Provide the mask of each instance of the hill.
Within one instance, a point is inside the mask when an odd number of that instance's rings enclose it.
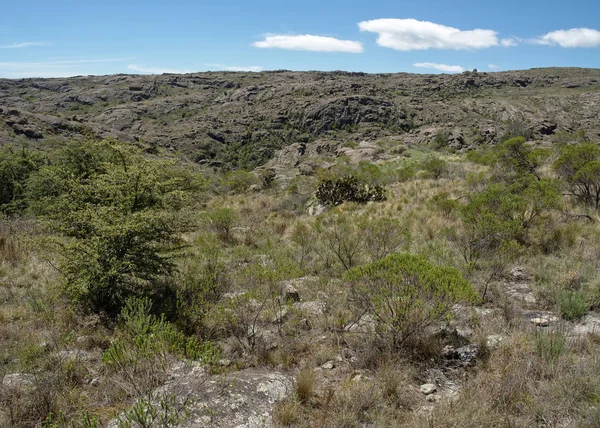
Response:
[[[348,140],[357,142],[398,135],[404,143],[424,143],[440,137],[455,148],[462,149],[485,143],[497,143],[506,132],[527,133],[536,138],[549,138],[554,132],[583,130],[590,136],[599,136],[598,112],[600,108],[600,69],[548,68],[494,73],[467,72],[457,75],[374,74],[338,72],[303,72],[277,71],[257,73],[238,73],[216,72],[181,75],[165,74],[158,76],[123,75],[45,79],[0,80],[0,144],[16,144],[23,139],[40,144],[46,141],[71,139],[79,137],[111,137],[177,152],[196,162],[218,167],[251,169],[271,159],[276,151],[293,143]]]

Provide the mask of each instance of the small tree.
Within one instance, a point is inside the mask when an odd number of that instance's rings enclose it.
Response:
[[[18,151],[11,148],[4,148],[0,150],[0,212],[8,214],[12,214],[22,211],[26,208],[26,184],[29,176],[40,168],[43,164],[44,159],[41,155],[30,150],[26,146],[22,146]]]
[[[385,191],[383,187],[378,185],[370,185],[362,182],[357,178],[353,176],[349,176],[339,179],[329,179],[325,180],[320,183],[316,192],[316,197],[321,204],[336,206],[346,202],[366,203],[370,201],[381,201],[385,200]]]
[[[585,143],[576,145],[565,146],[561,149],[559,157],[555,163],[554,168],[565,181],[569,187],[572,193],[579,201],[596,209],[600,208],[600,147],[593,143]]]
[[[428,178],[433,178],[435,181],[442,177],[448,173],[448,166],[446,161],[435,156],[430,156],[422,162],[421,167],[425,172]]]
[[[116,316],[129,297],[151,297],[155,302],[163,304],[174,303],[174,292],[166,287],[164,279],[176,270],[170,252],[181,245],[180,234],[191,225],[190,220],[179,214],[189,201],[190,192],[198,187],[193,175],[179,169],[172,163],[144,158],[135,148],[112,141],[78,143],[80,150],[69,144],[50,164],[31,177],[29,189],[32,210],[43,217],[54,230],[63,236],[56,242],[61,258],[59,269],[65,276],[65,290],[74,303],[85,309]]]
[[[351,282],[353,296],[362,313],[370,313],[375,317],[377,324],[376,333],[391,349],[397,349],[408,339],[423,332],[424,328],[449,316],[453,305],[461,301],[472,302],[478,297],[470,284],[464,279],[458,270],[448,267],[435,265],[423,257],[405,253],[390,255],[374,263],[352,269],[346,273],[346,279]]]
[[[540,180],[540,177],[537,171],[537,167],[539,166],[539,161],[535,155],[533,149],[525,143],[525,137],[515,137],[506,141],[501,145],[498,156],[501,163],[515,171],[518,175],[531,174]]]

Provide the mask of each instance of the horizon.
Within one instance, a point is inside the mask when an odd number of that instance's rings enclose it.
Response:
[[[374,75],[397,75],[402,74],[424,76],[446,76],[466,74],[475,72],[483,74],[496,74],[522,72],[538,70],[548,70],[552,69],[569,70],[575,69],[582,70],[598,70],[600,67],[584,67],[570,66],[562,67],[549,66],[547,67],[534,67],[526,69],[502,70],[491,71],[487,70],[465,70],[459,73],[441,72],[407,72],[403,71],[393,72],[369,72],[342,70],[303,70],[281,69],[250,71],[205,70],[199,71],[191,71],[184,73],[157,73],[153,74],[143,73],[126,73],[96,74],[50,77],[0,77],[0,80],[26,80],[86,78],[120,76],[139,76],[146,77],[175,75],[173,76],[183,76],[199,74],[242,74],[299,73],[340,73]]]
[[[590,0],[574,0],[567,5],[557,0],[550,0],[541,5],[535,0],[508,0],[500,4],[483,4],[474,0],[455,1],[450,9],[444,0],[431,0],[426,2],[381,0],[350,5],[340,0],[325,2],[308,0],[301,4],[284,4],[271,0],[248,3],[237,0],[223,0],[215,4],[199,4],[185,0],[171,2],[168,6],[147,4],[137,0],[122,4],[114,0],[108,0],[100,4],[84,4],[69,0],[57,5],[38,0],[29,0],[6,6],[0,21],[0,78],[38,78],[111,75],[118,74],[184,74],[214,71],[254,72],[279,70],[304,71],[338,71],[391,74],[396,73],[428,74],[459,73],[475,69],[481,72],[509,71],[553,67],[600,68],[600,31],[596,19],[600,14],[600,4]]]

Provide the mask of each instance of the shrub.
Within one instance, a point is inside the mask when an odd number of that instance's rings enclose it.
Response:
[[[553,165],[558,174],[563,178],[570,188],[572,194],[581,202],[597,209],[600,208],[600,147],[593,143],[584,143],[579,145],[565,146],[561,149],[559,157]]]
[[[188,216],[181,215],[182,210],[190,201],[190,194],[198,187],[193,175],[179,170],[173,163],[146,159],[135,149],[117,142],[106,141],[80,143],[81,154],[71,144],[58,154],[55,163],[43,168],[31,177],[30,197],[33,211],[41,215],[53,230],[63,237],[54,241],[61,256],[59,267],[65,278],[65,292],[80,308],[113,316],[119,313],[128,297],[151,297],[158,302],[167,302],[173,297],[164,280],[175,271],[172,251],[182,245],[180,234],[192,226]]]
[[[17,152],[11,148],[3,148],[0,152],[0,212],[11,214],[22,211],[26,208],[26,185],[29,176],[43,165],[43,157],[23,146]]]
[[[582,318],[588,310],[589,306],[586,300],[586,296],[583,292],[575,290],[559,290],[557,298],[561,315],[563,319],[572,321]]]
[[[347,216],[342,213],[335,213],[335,214],[319,219],[315,226],[317,233],[321,238],[325,246],[327,251],[331,253],[337,261],[339,261],[346,271],[356,265],[361,250],[365,243],[356,223],[350,220]]]
[[[233,242],[232,230],[238,219],[237,212],[231,208],[227,207],[221,207],[213,209],[207,213],[207,217],[210,223],[210,227],[214,230],[219,238],[223,241],[229,243]]]
[[[307,402],[313,397],[314,393],[315,386],[316,380],[316,372],[310,368],[301,370],[296,377],[296,381],[295,385],[297,398],[301,402]]]
[[[553,363],[565,352],[566,338],[565,333],[559,332],[554,332],[546,333],[536,330],[534,339],[535,345],[535,350],[538,356],[548,363]]]
[[[514,137],[504,142],[500,147],[498,157],[501,163],[505,166],[513,170],[517,175],[530,174],[534,175],[539,181],[540,177],[537,171],[537,167],[539,166],[539,161],[530,146],[526,145],[524,137]]]
[[[472,302],[476,300],[476,294],[471,286],[455,268],[434,265],[423,257],[405,253],[390,255],[374,263],[352,269],[346,273],[346,279],[352,283],[352,294],[360,311],[373,314],[377,323],[376,333],[391,349],[397,349],[410,337],[422,333],[424,328],[449,316],[452,306],[456,303],[462,301]]]
[[[448,173],[448,166],[446,161],[434,156],[430,156],[422,162],[421,167],[425,172],[426,178],[432,178],[436,180],[442,177]]]
[[[385,191],[382,186],[374,185],[369,185],[362,182],[357,178],[353,176],[348,176],[340,179],[329,179],[325,180],[320,183],[316,192],[316,196],[320,204],[337,206],[344,202],[348,202],[365,203],[371,201],[381,201],[385,200]]]

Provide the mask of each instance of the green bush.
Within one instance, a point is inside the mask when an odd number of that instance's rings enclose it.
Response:
[[[348,176],[342,178],[333,180],[329,179],[325,180],[320,183],[316,192],[316,196],[319,202],[325,205],[330,205],[337,206],[344,202],[348,202],[365,203],[371,201],[381,201],[385,200],[385,191],[382,186],[366,184],[353,176]]]
[[[199,180],[169,162],[146,159],[134,148],[112,141],[79,143],[80,151],[73,144],[60,151],[52,164],[44,167],[31,177],[29,192],[32,211],[40,215],[53,230],[63,236],[54,242],[61,257],[58,267],[65,278],[65,291],[75,304],[83,309],[114,316],[119,313],[128,297],[149,297],[166,305],[174,299],[173,292],[166,287],[165,279],[175,271],[172,251],[181,246],[181,233],[191,227],[190,216],[182,215],[182,211],[191,201],[191,194],[198,189]]]
[[[228,207],[219,207],[211,210],[206,214],[209,221],[210,227],[217,235],[221,240],[228,243],[233,242],[233,236],[232,232],[234,227],[238,220],[238,215],[236,211]]]
[[[374,263],[349,270],[344,277],[351,282],[351,292],[359,310],[373,315],[377,323],[376,332],[378,336],[385,344],[393,349],[398,349],[409,338],[420,335],[426,327],[449,316],[453,305],[461,301],[474,302],[477,296],[471,285],[462,276],[458,270],[444,266],[437,266],[420,256],[405,253],[390,255]]]
[[[586,296],[582,291],[572,290],[559,290],[557,298],[560,312],[563,319],[571,321],[580,319],[587,313],[589,306],[586,300]]]
[[[584,143],[582,144],[562,147],[559,157],[554,164],[554,167],[557,172],[565,181],[569,187],[571,192],[580,202],[593,207],[596,209],[600,208],[600,147],[593,143]]]
[[[538,356],[548,363],[556,362],[560,356],[564,353],[566,344],[566,337],[564,333],[560,332],[555,332],[547,333],[536,330],[534,340],[535,346],[535,350]]]
[[[448,167],[447,162],[437,157],[433,156],[430,156],[421,163],[421,167],[424,172],[427,178],[432,178],[437,180],[447,174],[449,170]]]
[[[26,199],[26,191],[27,181],[31,174],[38,170],[43,164],[44,160],[41,155],[22,146],[19,150],[15,150],[9,147],[0,149],[0,213],[13,214],[24,210],[27,206]]]

